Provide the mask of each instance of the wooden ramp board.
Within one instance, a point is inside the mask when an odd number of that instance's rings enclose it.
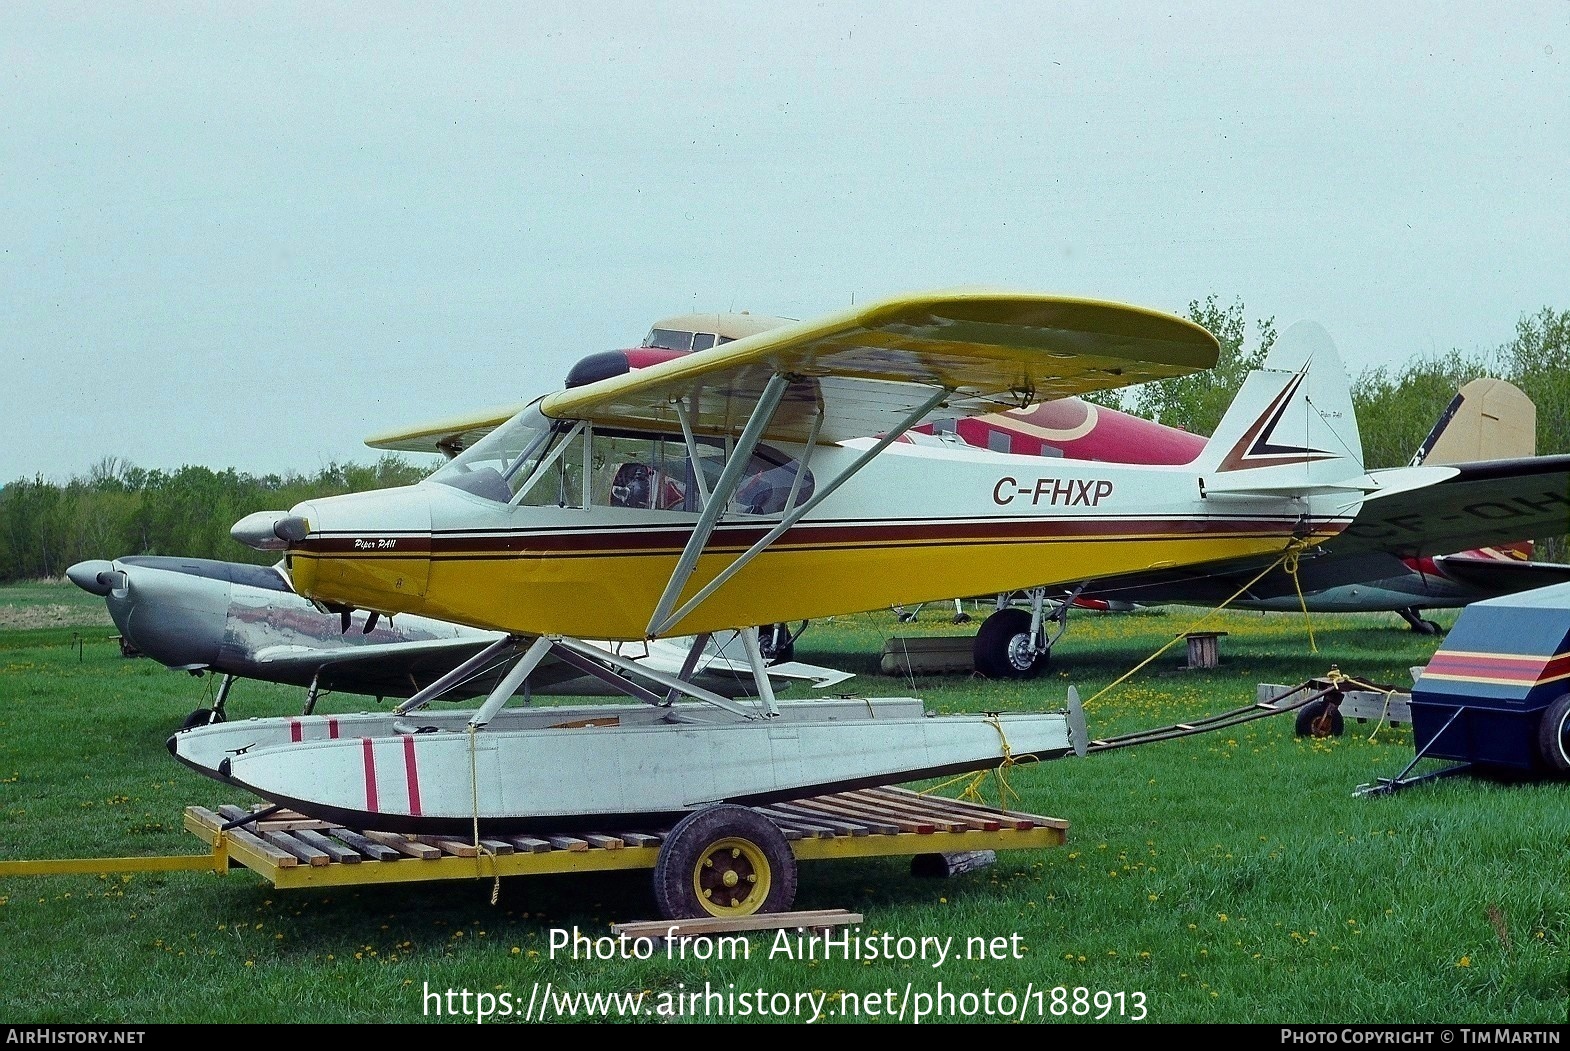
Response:
[[[392,833],[371,829],[349,829],[292,812],[226,805],[215,811],[193,806],[185,810],[185,828],[214,847],[221,845],[228,857],[281,887],[331,886],[452,879],[494,879],[500,876],[653,868],[668,830],[582,832],[473,839]],[[778,826],[798,860],[938,854],[1055,847],[1066,841],[1067,821],[887,786],[812,797],[752,808]]]

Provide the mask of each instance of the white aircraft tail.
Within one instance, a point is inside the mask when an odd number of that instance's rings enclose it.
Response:
[[[1312,322],[1298,322],[1283,332],[1271,349],[1262,367],[1250,374],[1196,463],[1206,496],[1287,496],[1367,488],[1361,440],[1346,371],[1332,340],[1322,327]]]

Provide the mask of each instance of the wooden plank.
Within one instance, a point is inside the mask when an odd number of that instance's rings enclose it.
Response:
[[[296,838],[325,853],[335,862],[346,864],[356,864],[364,860],[360,853],[347,847],[314,829],[301,829],[294,833]]]
[[[434,860],[440,858],[443,853],[441,849],[400,835],[369,830],[363,833],[365,837],[392,848],[403,854],[423,860]]]
[[[403,855],[399,851],[367,837],[357,832],[341,827],[334,827],[329,834],[373,861],[392,861],[400,859]]]
[[[1040,825],[1055,826],[1062,820],[1002,808],[962,801],[950,800],[950,802],[961,802],[968,807],[977,807],[995,815],[1000,815],[1029,823],[1027,827],[1035,827]],[[928,798],[908,789],[892,787],[865,790],[854,794],[871,797],[875,799],[897,801],[914,799],[918,801]]]
[[[551,844],[547,841],[527,836],[516,835],[507,837],[507,842],[511,844],[517,851],[528,854],[549,852],[552,848]]]
[[[830,828],[838,835],[865,836],[871,831],[866,824],[855,820],[848,820],[846,815],[804,805],[800,800],[775,804],[775,809],[785,813],[792,814]]]
[[[1048,819],[1023,814],[1017,815],[983,804],[947,797],[923,796],[922,805],[936,809],[944,809],[948,812],[965,816],[981,825],[996,822],[998,827],[1005,827],[1013,830],[1026,831],[1047,823]],[[996,829],[983,827],[983,830],[990,831]]]
[[[510,856],[516,852],[515,847],[509,842],[499,839],[482,839],[480,841],[481,848],[495,856]]]
[[[818,797],[794,801],[792,805],[813,811],[820,811],[861,824],[867,829],[868,834],[895,835],[904,830],[901,825],[891,820],[884,814],[869,806],[858,804],[834,797]]]
[[[775,822],[789,839],[792,831],[800,837],[813,838],[832,838],[835,834],[831,828],[805,821],[797,815],[781,812],[769,807],[752,807],[755,811]]]
[[[290,868],[299,866],[300,859],[291,853],[279,849],[252,833],[237,827],[221,833],[237,842],[245,844],[267,857],[280,868]]]
[[[826,929],[834,926],[862,923],[864,916],[844,910],[819,910],[787,913],[764,913],[732,918],[710,917],[691,919],[635,921],[614,924],[610,927],[614,934],[657,939],[701,936],[713,934],[785,929]]]
[[[626,845],[620,837],[603,834],[587,833],[584,837],[592,847],[609,850],[623,849]]]
[[[926,835],[934,833],[939,830],[938,825],[926,811],[913,808],[909,804],[884,800],[863,799],[862,802],[871,802],[886,818],[900,823],[903,831]],[[854,795],[850,798],[861,799]]]
[[[324,866],[330,864],[332,860],[331,856],[325,852],[299,840],[289,833],[272,831],[262,831],[259,837],[274,846],[289,853],[313,866]]]
[[[582,839],[564,835],[551,835],[546,838],[553,849],[582,852],[590,849],[588,842]]]
[[[635,847],[659,846],[665,837],[657,835],[635,832],[621,833],[621,838],[626,846]]]

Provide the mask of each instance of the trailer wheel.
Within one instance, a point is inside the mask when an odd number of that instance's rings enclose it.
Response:
[[[1329,698],[1323,698],[1304,706],[1299,710],[1295,724],[1295,733],[1301,737],[1338,737],[1343,734],[1344,721],[1338,705]]]
[[[719,803],[684,817],[667,837],[658,854],[653,877],[656,904],[665,918],[733,917],[788,911],[795,899],[798,873],[796,859],[779,827],[748,807]]]
[[[1011,607],[994,612],[983,621],[973,643],[973,662],[975,670],[987,678],[998,679],[1030,679],[1039,674],[1049,663],[1050,651],[1034,653],[1030,638],[1031,614],[1023,609]]]
[[[1553,701],[1542,714],[1537,741],[1540,757],[1548,768],[1558,774],[1570,774],[1570,694],[1566,694]]]

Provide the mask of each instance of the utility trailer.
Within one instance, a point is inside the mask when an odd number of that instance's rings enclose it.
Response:
[[[184,827],[207,843],[222,866],[243,865],[281,889],[431,881],[614,870],[653,870],[656,902],[665,918],[732,917],[789,910],[795,897],[798,862],[908,855],[914,876],[952,876],[994,859],[996,850],[1056,848],[1066,841],[1068,821],[892,787],[879,787],[757,806],[714,805],[695,811],[674,825],[642,830],[470,837],[411,835],[351,829],[274,807],[186,808]]]
[[[1560,584],[1469,604],[1462,612],[1441,647],[1417,677],[1409,700],[1416,756],[1399,775],[1357,788],[1358,795],[1387,793],[1420,782],[1465,772],[1529,779],[1570,776],[1570,584]],[[1410,773],[1423,758],[1453,760],[1452,766],[1414,777]]]

